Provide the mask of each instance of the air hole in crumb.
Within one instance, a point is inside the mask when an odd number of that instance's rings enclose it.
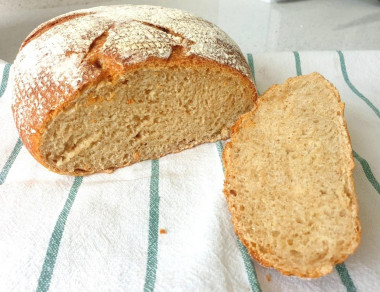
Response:
[[[239,209],[241,210],[239,211],[244,211],[245,209],[246,208],[242,205],[240,205]]]
[[[279,231],[273,231],[272,234],[273,237],[277,237],[280,233]]]
[[[292,239],[288,239],[287,242],[289,246],[292,246],[293,244],[293,240]]]
[[[231,191],[230,189],[230,194],[234,196],[238,195],[237,194],[236,191],[232,189]]]
[[[265,247],[261,246],[259,246],[259,248],[260,252],[265,253],[267,252],[267,249]]]
[[[101,69],[103,68],[101,63],[99,59],[97,59],[97,61],[96,59],[94,63],[93,63],[96,68]]]
[[[296,250],[290,250],[290,253],[295,256],[301,255],[300,254],[300,252]]]
[[[140,139],[141,137],[141,133],[140,132],[135,135],[135,139]]]

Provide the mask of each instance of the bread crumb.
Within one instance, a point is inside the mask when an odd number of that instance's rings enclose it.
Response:
[[[235,230],[244,243],[251,255],[261,264],[278,270],[283,274],[306,278],[317,278],[329,273],[337,262],[341,262],[356,249],[360,242],[360,225],[356,212],[356,202],[352,177],[352,159],[350,145],[343,115],[343,104],[335,87],[318,73],[289,79],[283,84],[274,86],[263,95],[254,109],[241,117],[232,127],[231,141],[227,145],[222,158],[226,169],[224,189]],[[269,272],[264,274],[268,282],[272,279]],[[355,206],[347,209],[346,199]],[[340,111],[342,115],[336,116],[336,111]],[[255,161],[248,166],[246,161]],[[307,164],[304,159],[306,152]]]
[[[160,229],[160,234],[167,234],[167,233],[166,229]]]

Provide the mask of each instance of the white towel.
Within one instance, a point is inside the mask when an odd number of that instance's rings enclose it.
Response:
[[[359,206],[359,214],[362,226],[362,242],[356,253],[329,275],[319,279],[307,280],[283,276],[277,271],[265,268],[252,261],[234,233],[224,196],[222,192],[224,175],[220,155],[223,146],[221,142],[206,144],[153,161],[147,161],[117,170],[112,174],[99,174],[75,178],[52,173],[37,163],[23,146],[14,125],[10,108],[12,85],[8,78],[10,65],[0,61],[0,134],[0,291],[234,291],[380,291],[380,146],[380,51],[362,52],[300,52],[268,53],[248,55],[249,62],[254,72],[258,89],[262,93],[274,83],[282,83],[287,77],[319,71],[337,87],[346,106],[345,114],[353,146],[356,166],[354,176]]]

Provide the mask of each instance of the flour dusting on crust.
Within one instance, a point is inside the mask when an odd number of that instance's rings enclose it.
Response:
[[[182,46],[187,56],[194,55],[215,61],[224,65],[228,65],[237,70],[252,80],[249,68],[238,46],[229,36],[213,24],[200,18],[179,10],[152,6],[144,6],[121,5],[99,7],[71,12],[55,18],[41,25],[32,32],[17,56],[13,67],[12,76],[14,83],[14,92],[13,109],[17,128],[23,133],[23,141],[29,149],[32,144],[33,136],[42,125],[48,114],[72,99],[76,91],[97,78],[101,71],[85,59],[95,40],[107,31],[107,38],[102,45],[100,52],[106,56],[109,56],[123,67],[145,61],[150,57],[154,57],[166,59],[170,57],[173,46]]]

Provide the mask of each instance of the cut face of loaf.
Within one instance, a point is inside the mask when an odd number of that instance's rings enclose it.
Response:
[[[275,268],[285,275],[293,275],[301,277],[318,277],[330,273],[335,265],[342,262],[358,247],[360,240],[360,224],[358,218],[358,209],[352,174],[354,166],[350,141],[344,118],[344,106],[335,87],[316,72],[309,75],[288,79],[284,84],[271,87],[260,99],[256,107],[250,112],[243,115],[232,128],[231,141],[226,145],[223,155],[226,172],[226,176],[224,192],[226,196],[236,232],[253,257],[264,266]]]
[[[146,65],[121,76],[113,82],[105,81],[87,89],[49,124],[42,137],[41,152],[48,163],[55,166],[60,172],[81,174],[85,172],[102,171],[134,163],[142,160],[158,158],[169,153],[177,152],[202,143],[229,138],[229,129],[240,115],[252,107],[251,91],[240,78],[228,70],[207,64],[199,65],[188,63],[183,64],[154,62],[154,65]]]
[[[37,160],[50,169],[62,174],[79,175],[108,171],[143,160],[154,159],[204,143],[229,138],[230,128],[240,115],[251,109],[256,99],[256,92],[248,65],[236,44],[223,32],[213,24],[182,11],[150,6],[133,6],[125,5],[96,8],[69,13],[47,22],[36,29],[24,42],[13,66],[14,96],[13,110],[17,128],[26,147]]]

